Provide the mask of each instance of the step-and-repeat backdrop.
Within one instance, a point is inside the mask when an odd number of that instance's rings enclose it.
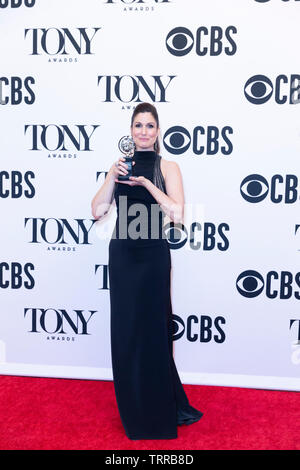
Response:
[[[188,383],[292,390],[300,390],[300,184],[300,131],[299,0],[0,0],[0,99],[1,133],[0,203],[1,207],[0,312],[0,374],[97,379],[111,379],[109,282],[108,277],[108,246],[116,215],[115,204],[103,220],[93,220],[91,202],[112,164],[120,155],[117,145],[120,137],[130,133],[130,116],[138,102],[147,101],[156,105],[160,116],[162,157],[179,164],[183,176],[186,206],[184,226],[166,225],[172,260],[172,293],[174,328],[174,356],[182,381]]]

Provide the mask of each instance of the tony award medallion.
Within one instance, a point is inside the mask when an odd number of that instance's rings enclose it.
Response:
[[[132,159],[134,152],[134,143],[133,139],[129,136],[125,136],[120,139],[118,146],[120,151],[124,154],[125,162],[127,166],[127,168],[128,174],[124,175],[119,175],[118,178],[119,181],[129,180],[129,177],[132,176]]]

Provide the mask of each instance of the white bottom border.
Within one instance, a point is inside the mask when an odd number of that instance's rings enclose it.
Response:
[[[233,374],[193,373],[178,372],[181,380],[183,384],[205,385],[210,386],[218,386],[278,390],[295,391],[300,391],[300,378],[290,377],[260,376]],[[108,368],[95,368],[83,367],[65,366],[45,365],[13,363],[2,363],[0,366],[0,375],[11,375],[37,377],[94,380],[113,380],[112,370]]]

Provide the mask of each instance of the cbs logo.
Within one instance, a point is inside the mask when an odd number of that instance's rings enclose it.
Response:
[[[209,251],[217,249],[221,251],[226,251],[229,247],[229,240],[225,233],[225,232],[230,230],[228,223],[221,223],[218,225],[208,222],[204,222],[202,225],[198,222],[193,222],[188,228],[182,224],[174,224],[174,222],[170,222],[164,226],[164,232],[169,245],[170,249],[181,249],[187,242],[187,247],[193,250],[198,250]]]
[[[185,335],[187,340],[191,342],[195,342],[198,341],[206,343],[213,340],[217,343],[222,343],[225,341],[226,337],[225,333],[221,326],[226,323],[225,317],[219,316],[213,319],[209,316],[205,315],[198,316],[194,315],[189,315],[185,321],[179,316],[172,314],[173,326],[173,341],[177,340],[181,338]],[[218,334],[214,334],[215,331]]]
[[[173,126],[166,131],[163,138],[163,144],[168,152],[175,155],[180,155],[184,153],[192,146],[193,152],[196,155],[215,155],[218,153],[225,155],[231,154],[233,150],[233,145],[230,139],[229,135],[233,134],[233,130],[230,126],[226,126],[221,129],[215,126],[207,126],[207,128],[200,126],[196,126],[191,132],[187,129],[181,126]]]
[[[248,298],[253,298],[259,296],[265,288],[265,294],[270,299],[278,298],[283,299],[290,299],[293,295],[296,299],[300,300],[300,291],[294,290],[293,283],[300,287],[300,271],[295,276],[288,271],[283,271],[279,272],[273,271],[268,272],[265,278],[258,272],[254,270],[246,270],[239,275],[236,281],[236,288],[241,295]]]
[[[255,75],[248,79],[244,87],[244,92],[245,96],[250,103],[257,105],[265,104],[274,95],[275,102],[280,105],[288,103],[291,104],[300,104],[300,75],[294,74],[287,76],[282,74],[277,76],[273,82],[267,77],[263,75]]]
[[[273,176],[269,182],[263,176],[256,174],[252,174],[244,178],[240,186],[240,191],[242,196],[247,202],[254,203],[258,203],[262,201],[270,194],[270,200],[274,203],[279,203],[283,202],[287,204],[295,203],[298,199],[298,179],[296,175],[287,175],[283,176],[278,174]]]
[[[32,7],[35,5],[35,1],[37,0],[0,0],[0,8],[6,8],[9,6],[12,8],[17,8],[21,6],[22,4],[23,3],[25,7]]]
[[[35,195],[35,188],[31,180],[35,178],[35,174],[31,171],[28,171],[23,174],[22,172],[16,170],[12,170],[11,172],[6,171],[2,170],[4,171],[0,171],[0,198],[6,198],[10,197],[14,200],[23,196],[27,198],[33,198]]]
[[[18,105],[23,103],[30,105],[35,102],[35,96],[34,92],[31,87],[31,85],[35,84],[35,80],[33,77],[29,76],[24,79],[20,77],[15,76],[11,77],[0,77],[0,105],[6,105],[10,103],[12,105]]]
[[[0,262],[0,288],[4,289],[9,288],[14,289],[18,289],[23,286],[27,289],[32,289],[35,285],[35,281],[30,271],[34,271],[34,265],[31,263],[26,263],[23,265],[17,262],[5,263],[7,262]]]
[[[181,57],[189,54],[195,45],[195,53],[200,56],[210,55],[211,56],[218,56],[224,53],[230,56],[235,54],[237,50],[236,44],[232,36],[237,33],[237,28],[234,26],[229,26],[223,30],[223,28],[218,26],[211,26],[210,29],[202,26],[197,29],[195,36],[189,29],[182,27],[177,27],[171,30],[166,37],[166,46],[168,51],[174,56]]]

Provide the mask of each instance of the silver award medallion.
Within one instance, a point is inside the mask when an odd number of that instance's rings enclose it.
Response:
[[[132,137],[128,136],[123,136],[119,141],[119,142],[118,146],[120,151],[124,154],[125,162],[127,164],[127,168],[128,174],[124,175],[119,175],[118,180],[128,180],[131,175],[132,177],[132,159],[134,152],[135,145],[133,140]]]

